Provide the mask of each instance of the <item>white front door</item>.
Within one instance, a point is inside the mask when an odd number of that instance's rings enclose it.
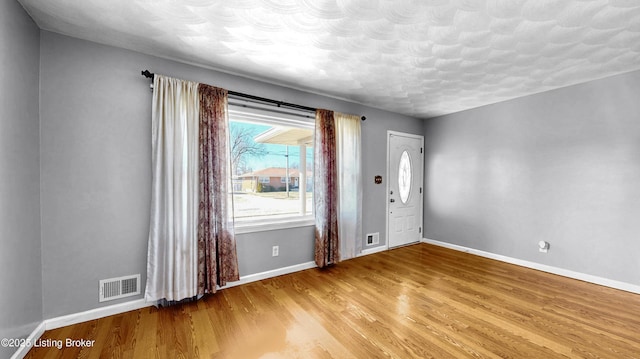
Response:
[[[389,248],[400,246],[420,241],[422,235],[423,177],[423,166],[424,162],[423,151],[424,138],[421,136],[388,131],[388,147],[387,176],[388,180],[387,205],[387,218],[388,244]]]

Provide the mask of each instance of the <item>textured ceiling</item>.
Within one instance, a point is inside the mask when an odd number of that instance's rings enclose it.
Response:
[[[214,68],[300,89],[308,90],[422,118],[445,114],[616,74],[640,69],[640,1],[636,0],[376,0],[88,0],[19,0],[41,28],[80,38],[135,50],[145,53]]]

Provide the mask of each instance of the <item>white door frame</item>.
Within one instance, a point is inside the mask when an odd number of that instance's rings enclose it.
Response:
[[[390,154],[391,150],[390,145],[390,139],[391,135],[395,135],[419,139],[421,140],[421,151],[424,151],[424,135],[418,135],[389,130],[387,130],[387,160],[386,164],[387,170],[386,190],[385,199],[386,203],[385,207],[386,227],[386,250],[390,249],[390,237],[389,233],[390,229],[389,220],[390,215],[389,211],[390,195],[390,183],[391,170],[390,165],[391,161]],[[425,166],[423,161],[421,177],[422,175],[422,182],[420,186],[421,190],[420,195],[420,221],[419,219],[420,227],[420,233],[423,237],[423,225],[424,217],[423,219],[424,203],[424,170]],[[423,153],[422,159],[424,162],[424,153]]]

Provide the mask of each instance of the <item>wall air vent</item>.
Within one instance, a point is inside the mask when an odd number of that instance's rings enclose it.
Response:
[[[366,237],[366,246],[376,245],[379,244],[379,232],[377,232],[375,233],[367,234]]]
[[[107,301],[132,296],[140,294],[140,273],[135,275],[133,275],[115,278],[100,280],[99,283],[99,302]]]

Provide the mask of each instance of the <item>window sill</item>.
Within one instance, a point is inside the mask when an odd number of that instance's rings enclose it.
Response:
[[[235,222],[234,230],[236,234],[241,234],[258,232],[303,227],[315,225],[315,218],[306,216],[306,217],[293,217],[267,221],[245,221],[239,220]]]

